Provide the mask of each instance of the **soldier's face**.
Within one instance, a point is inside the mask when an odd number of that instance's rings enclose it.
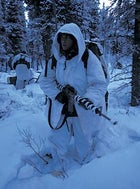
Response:
[[[66,34],[62,34],[60,39],[61,45],[63,50],[65,51],[69,50],[72,46],[73,45],[73,41],[70,35]]]

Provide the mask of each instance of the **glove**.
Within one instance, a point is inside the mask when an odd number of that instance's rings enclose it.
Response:
[[[73,88],[75,87],[73,87],[68,84],[68,86],[67,84],[64,88],[63,86],[62,93],[63,91],[68,98],[71,96],[73,96],[74,97],[77,93],[75,89]]]
[[[74,97],[77,93],[75,89],[71,86],[69,85],[65,85],[67,86],[63,87],[62,91],[67,97],[68,101],[67,106],[67,110],[70,115],[73,113],[75,108],[74,107]]]
[[[64,92],[63,91],[59,93],[58,93],[56,97],[54,98],[57,100],[61,103],[64,104],[68,102],[68,99]]]
[[[54,98],[60,102],[60,103],[65,104],[65,109],[68,109],[64,111],[67,111],[69,115],[71,115],[75,112],[74,101],[74,97],[77,93],[75,89],[71,86],[69,85],[65,85],[67,86],[63,87],[62,91],[60,93],[56,94],[58,95]]]

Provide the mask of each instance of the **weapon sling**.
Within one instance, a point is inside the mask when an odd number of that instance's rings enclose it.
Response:
[[[64,117],[62,121],[59,126],[55,127],[51,124],[51,117],[52,105],[52,101],[49,97],[48,100],[49,100],[49,104],[48,117],[48,121],[49,125],[53,130],[57,130],[61,128],[64,124],[66,121],[67,117],[68,116],[64,114]]]

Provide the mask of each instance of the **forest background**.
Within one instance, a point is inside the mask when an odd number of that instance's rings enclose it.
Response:
[[[61,26],[66,23],[74,22],[79,25],[83,33],[85,40],[97,40],[103,46],[105,59],[110,65],[110,72],[112,73],[116,68],[121,70],[122,77],[121,79],[130,79],[130,85],[132,85],[131,96],[131,106],[140,105],[140,61],[139,55],[140,39],[139,24],[140,6],[138,1],[130,0],[110,0],[110,6],[106,7],[105,4],[101,8],[99,0],[41,0],[6,0],[4,1],[0,0],[0,72],[7,72],[12,69],[11,64],[12,58],[17,54],[21,52],[26,52],[31,57],[32,63],[31,67],[37,71],[41,70],[47,62],[51,54],[51,46],[54,35],[59,28]],[[117,80],[118,74],[113,76],[112,80]],[[128,72],[133,74],[128,78]],[[111,63],[110,60],[110,55],[111,57]]]

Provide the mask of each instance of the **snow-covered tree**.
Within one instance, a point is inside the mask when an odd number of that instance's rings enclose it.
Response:
[[[131,104],[133,106],[140,105],[140,1],[138,0],[136,0],[136,3],[135,8],[136,6],[135,13],[135,26],[134,39],[134,43],[135,45],[133,57],[132,72],[132,87]]]
[[[89,10],[89,17],[90,15],[89,20],[89,27],[88,25],[89,29],[86,31],[88,31],[90,39],[91,40],[98,37],[98,33],[99,17],[99,0],[94,0],[89,1],[90,5],[89,3],[89,7],[87,2],[87,7],[85,10],[85,12],[88,8]]]
[[[35,63],[36,59],[41,55],[39,54],[44,54],[46,61],[50,57],[51,41],[52,32],[55,28],[56,26],[54,22],[55,21],[55,17],[53,11],[54,7],[53,1],[38,0],[36,1],[29,0],[25,0],[25,2],[27,5],[28,15],[29,17],[28,28],[30,52],[32,49],[32,59],[33,57]],[[40,50],[39,48],[40,45]]]
[[[14,53],[12,54],[16,54],[22,51],[25,51],[26,49],[26,26],[25,13],[25,9],[24,5],[23,0],[8,0],[6,6],[6,14],[5,18],[6,26],[7,44],[7,53],[9,54]]]
[[[112,4],[108,9],[108,15],[107,20],[108,24],[107,31],[106,30],[108,38],[106,39],[109,47],[110,47],[111,53],[112,54],[114,55],[114,61],[112,64],[113,67],[117,67],[115,66],[119,63],[123,57],[131,57],[133,52],[133,40],[134,20],[134,5],[135,1],[133,0],[113,0],[112,3]],[[131,18],[130,16],[131,14]]]
[[[7,61],[8,59],[6,49],[7,51],[7,45],[6,30],[5,14],[6,10],[6,1],[4,1],[0,0],[0,71],[7,71],[8,67]]]
[[[110,21],[112,24],[112,19],[109,15],[108,8],[105,7],[105,4],[103,4],[103,8],[101,10],[100,8],[99,17],[98,33],[98,37],[104,49],[104,51],[105,55],[109,53],[110,51],[110,44],[109,40],[111,33],[112,30],[110,28]]]

